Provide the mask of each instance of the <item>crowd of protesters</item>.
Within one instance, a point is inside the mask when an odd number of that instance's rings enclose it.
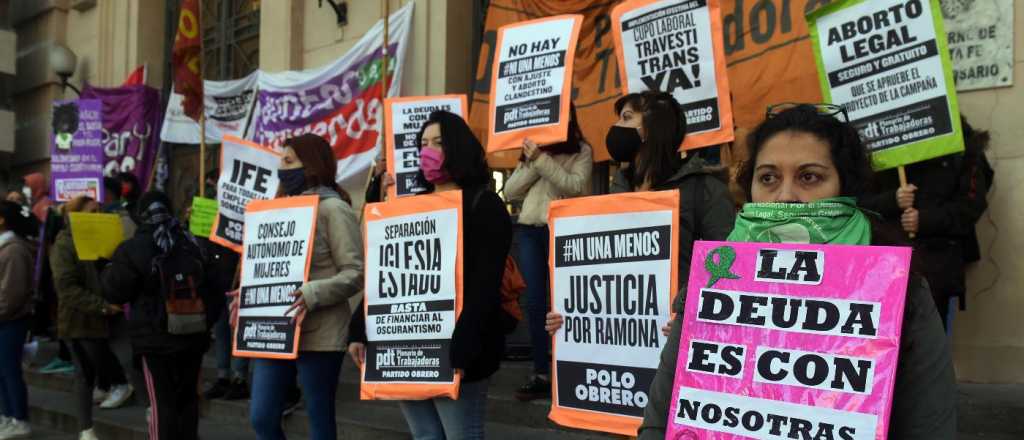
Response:
[[[24,177],[25,190],[9,192],[0,209],[0,440],[29,437],[27,393],[22,370],[23,345],[33,338],[56,337],[60,351],[41,373],[73,373],[80,439],[93,440],[93,405],[112,409],[129,402],[134,392],[148,398],[150,439],[197,439],[200,399],[250,400],[251,425],[259,439],[284,439],[281,420],[302,400],[308,413],[310,439],[336,439],[335,394],[345,353],[359,366],[364,362],[367,339],[362,307],[350,308],[363,290],[363,245],[359,216],[348,194],[333,181],[338,167],[328,143],[310,133],[287,140],[279,171],[281,197],[316,194],[320,199],[309,281],[293,293],[293,310],[304,323],[297,360],[247,360],[231,356],[231,330],[237,319],[237,254],[205,239],[193,237],[174,214],[167,195],[154,191],[141,194],[141,184],[129,173],[105,179],[106,200],[79,197],[58,206],[49,198],[46,179],[38,173]],[[667,93],[647,92],[623,96],[615,104],[617,119],[604,140],[617,170],[609,183],[612,193],[679,189],[679,282],[673,320],[662,329],[669,337],[652,388],[639,438],[663,439],[682,323],[681,313],[694,240],[756,241],[762,220],[748,212],[770,204],[784,222],[801,218],[807,205],[829,200],[843,206],[825,219],[821,243],[914,246],[913,275],[908,291],[889,437],[902,439],[955,438],[955,381],[949,347],[943,328],[952,326],[951,298],[965,308],[965,265],[980,258],[974,225],[986,207],[986,193],[994,176],[984,154],[989,136],[963,122],[967,151],[909,166],[910,182],[902,186],[892,171],[873,173],[865,146],[841,109],[819,103],[770,107],[762,123],[733,144],[721,146],[722,158],[678,152],[687,131],[680,104]],[[440,110],[430,115],[419,132],[422,183],[431,192],[463,190],[465,302],[452,336],[451,364],[463,377],[459,398],[399,402],[414,439],[483,438],[490,378],[500,369],[506,343],[500,320],[500,286],[512,240],[525,282],[526,325],[532,346],[533,372],[515,392],[520,401],[551,397],[549,333],[561,327],[561,316],[548,310],[548,203],[591,193],[593,152],[572,110],[567,141],[549,146],[525,139],[519,164],[501,188],[494,188],[482,146],[461,117]],[[68,218],[76,212],[120,213],[127,237],[110,260],[83,261],[78,257]],[[198,322],[174,324],[166,292],[187,287],[206,311]],[[365,197],[368,202],[380,201],[394,180],[379,167]],[[217,376],[204,378],[210,385],[199,395],[203,357],[213,344]],[[216,198],[217,171],[206,175],[206,197]],[[114,349],[118,339],[130,342],[128,353]],[[507,202],[519,207],[511,217]]]

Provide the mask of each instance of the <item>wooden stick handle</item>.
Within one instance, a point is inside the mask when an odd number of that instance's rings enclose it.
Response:
[[[897,170],[898,172],[900,184],[901,187],[904,187],[908,185],[905,167],[900,165]],[[908,235],[910,239],[915,239],[916,233],[911,232]]]

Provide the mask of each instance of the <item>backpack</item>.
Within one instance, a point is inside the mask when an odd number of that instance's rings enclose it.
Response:
[[[181,336],[205,333],[208,329],[207,308],[201,293],[204,289],[203,282],[205,273],[202,254],[197,246],[192,246],[180,239],[166,256],[158,256],[154,262],[154,269],[159,280],[159,297],[164,306],[167,333]]]
[[[507,255],[500,289],[501,305],[500,324],[505,334],[509,334],[514,332],[519,322],[523,317],[519,301],[522,294],[526,287],[525,281],[514,259],[511,255]],[[474,196],[471,206],[471,210],[475,211],[478,203],[484,191],[481,188]]]

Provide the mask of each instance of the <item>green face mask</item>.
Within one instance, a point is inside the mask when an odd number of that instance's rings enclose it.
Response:
[[[734,229],[727,238],[728,241],[747,242],[832,244],[869,245],[871,240],[871,227],[867,217],[857,208],[855,199],[851,197],[836,197],[805,204],[791,203],[748,203],[744,205],[737,217]]]

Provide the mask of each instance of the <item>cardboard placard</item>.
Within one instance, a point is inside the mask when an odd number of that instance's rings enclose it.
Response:
[[[529,138],[540,146],[564,142],[567,138],[572,87],[572,77],[576,47],[583,16],[579,15],[561,15],[506,25],[499,29],[495,47],[497,51],[492,68],[491,98],[489,104],[489,134],[487,140],[487,152],[493,152],[521,147],[523,140]]]
[[[50,154],[51,182],[51,195],[56,202],[67,202],[80,195],[87,196],[102,203],[105,188],[102,183],[104,170],[104,150],[103,146],[102,101],[95,99],[80,99],[65,101],[55,101],[52,113],[54,131],[52,141]]]
[[[623,79],[623,94],[654,90],[671,93],[681,105],[686,120],[687,134],[680,148],[689,149],[726,143],[734,140],[732,109],[722,33],[722,19],[718,0],[633,0],[616,5],[611,15],[612,27],[620,75]]]
[[[807,19],[824,100],[844,107],[852,124],[858,131],[872,157],[873,166],[878,170],[892,168],[962,151],[964,147],[957,98],[939,0],[880,1],[844,0],[826,5],[809,14]]]
[[[365,314],[367,342],[365,363],[361,376],[361,400],[420,400],[443,396],[457,400],[461,378],[451,365],[452,334],[462,309],[463,294],[462,211],[462,191],[446,191],[438,193],[400,198],[383,203],[368,204],[364,209],[364,242],[366,247],[365,306],[361,313]]]
[[[719,242],[696,242],[693,252],[666,438],[763,439],[802,437],[866,440],[884,440],[887,435],[907,289],[911,249],[906,247]]]
[[[468,110],[466,95],[441,95],[437,96],[385,98],[385,117],[387,121],[385,133],[387,173],[395,178],[395,185],[388,187],[388,197],[393,198],[418,194],[427,190],[426,186],[419,180],[419,145],[415,142],[423,124],[434,110],[445,110],[465,118]]]
[[[83,261],[93,261],[103,258],[107,259],[111,258],[118,245],[124,241],[124,226],[119,215],[115,214],[99,213],[71,212],[70,217],[70,224],[74,246],[79,259]]]
[[[233,355],[237,357],[280,359],[295,359],[298,353],[301,330],[300,323],[292,322],[294,311],[290,316],[285,313],[295,300],[290,294],[299,289],[308,279],[317,219],[319,196],[310,195],[267,200],[255,200],[247,205],[244,222],[244,248],[242,253],[239,298],[239,317],[234,336]]]
[[[260,145],[231,136],[224,136],[221,148],[220,174],[217,190],[218,211],[210,236],[211,241],[240,253],[242,252],[243,228],[246,207],[251,201],[273,199],[277,194],[279,182],[277,172],[280,162],[280,154]]]
[[[676,294],[678,263],[679,192],[672,191],[619,194],[552,201],[549,209],[552,310],[564,315],[564,324],[553,337],[552,384],[552,407],[549,418],[564,426],[636,436],[649,398],[648,391],[658,366],[662,349],[667,339],[659,329],[670,320],[672,300]]]
[[[218,214],[218,204],[217,200],[197,196],[193,198],[191,213],[189,220],[189,229],[194,236],[207,238],[210,236],[214,222]]]

